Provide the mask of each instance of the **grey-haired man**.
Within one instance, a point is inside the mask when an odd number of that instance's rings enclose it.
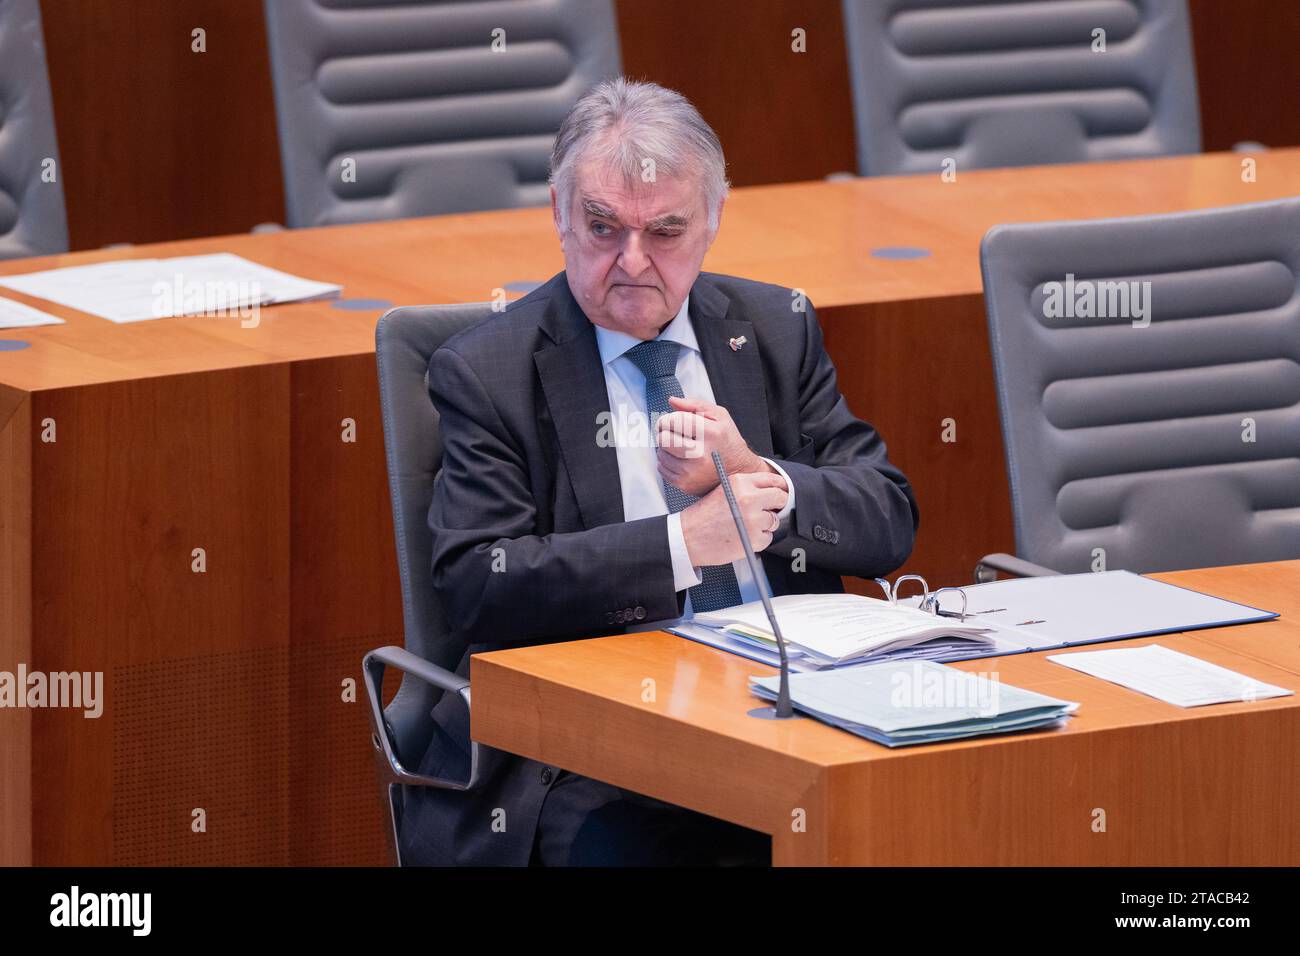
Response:
[[[433,580],[465,655],[508,646],[598,636],[758,598],[710,458],[720,452],[768,584],[776,594],[840,591],[842,574],[876,577],[901,566],[911,550],[919,514],[910,488],[873,427],[853,416],[840,394],[814,311],[789,289],[699,271],[716,234],[728,186],[718,138],[686,99],[657,85],[617,79],[600,84],[581,98],[560,127],[551,160],[552,210],[566,269],[504,312],[451,339],[429,362],[430,394],[441,415],[445,460],[428,519],[434,534]],[[419,790],[403,819],[403,858],[416,863],[656,864],[763,861],[768,837],[587,778],[491,749],[475,792]],[[468,715],[449,694],[433,710],[437,729],[420,771],[452,777],[467,775]]]

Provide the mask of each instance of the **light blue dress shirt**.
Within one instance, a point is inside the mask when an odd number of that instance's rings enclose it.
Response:
[[[599,434],[602,440],[612,440],[616,448],[625,521],[668,514],[662,477],[658,470],[655,431],[647,416],[645,375],[625,353],[642,341],[627,334],[596,326],[595,330],[609,398],[610,420]],[[689,315],[689,294],[674,318],[656,338],[681,344],[676,374],[686,396],[717,404]],[[702,582],[697,569],[691,565],[681,526],[681,514],[668,515],[668,531],[676,591],[682,591]],[[744,557],[733,562],[742,602],[759,601],[759,589]],[[794,485],[777,462],[765,458],[784,477],[788,488],[788,500],[778,516],[782,522],[776,533],[784,532],[795,504]],[[689,593],[686,599],[684,617],[692,616]]]

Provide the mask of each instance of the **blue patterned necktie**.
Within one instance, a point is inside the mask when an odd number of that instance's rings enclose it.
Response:
[[[675,374],[680,345],[671,341],[652,340],[638,344],[624,354],[645,374],[647,412],[653,424],[659,416],[673,411],[668,400],[669,396],[684,397],[684,391]],[[741,600],[738,582],[732,564],[701,567],[701,583],[689,589],[692,609],[696,613],[710,611],[739,604]],[[699,500],[665,481],[664,486],[666,500],[670,513],[677,513]]]

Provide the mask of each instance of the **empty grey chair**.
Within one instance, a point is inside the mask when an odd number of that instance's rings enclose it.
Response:
[[[544,204],[548,200],[547,165],[555,134],[567,110],[589,86],[620,71],[619,44],[612,0],[467,0],[454,3],[419,0],[382,4],[366,0],[264,0],[280,138],[288,225],[298,227]]]
[[[0,0],[0,259],[63,252],[69,248],[53,111],[45,56],[39,0]]]
[[[386,833],[394,860],[400,864],[398,834],[408,787],[431,786],[470,790],[477,783],[478,743],[470,743],[471,771],[467,781],[440,780],[410,772],[407,768],[418,766],[431,741],[434,726],[430,712],[443,692],[458,693],[469,707],[470,683],[453,672],[464,653],[464,645],[450,641],[443,613],[432,586],[432,540],[427,518],[442,453],[438,415],[428,394],[427,371],[431,355],[453,334],[491,315],[491,304],[393,308],[380,319],[376,331],[376,351],[385,447],[403,604],[405,648],[383,647],[365,655],[362,672],[368,694],[375,752],[389,827]],[[384,672],[390,666],[403,673],[397,694],[385,709],[381,697]]]
[[[842,0],[856,123],[859,171],[865,176],[940,171],[946,159],[954,159],[958,169],[1075,162],[1197,152],[1201,149],[1194,62],[1185,0],[1049,0],[1014,2],[982,0]],[[1104,31],[1105,52],[1094,52],[1095,30]]]
[[[1062,573],[1118,568],[1142,572],[1300,558],[1300,198],[1152,217],[996,226],[984,237],[981,254],[988,321],[1019,557]]]

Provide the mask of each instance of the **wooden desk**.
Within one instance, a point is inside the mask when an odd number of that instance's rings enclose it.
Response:
[[[345,698],[366,648],[401,641],[400,607],[373,358],[373,327],[381,309],[355,312],[318,302],[266,309],[257,328],[242,328],[238,319],[184,318],[120,325],[2,291],[66,319],[67,325],[0,332],[28,347],[0,353],[0,668],[104,670],[109,708],[97,722],[50,711],[0,710],[0,864],[377,863],[383,860],[363,705]],[[758,187],[734,192],[706,268],[803,288],[817,307],[850,404],[879,427],[916,488],[924,518],[910,568],[936,581],[964,583],[982,552],[1012,549],[1010,513],[980,291],[977,246],[987,228],[1002,221],[1163,212],[1300,193],[1300,148],[1260,155],[1257,183],[1240,182],[1241,157],[1226,154],[1126,163],[960,173],[955,184],[924,177]],[[486,300],[512,282],[545,280],[563,265],[547,211],[521,210],[179,242],[0,263],[3,274],[120,258],[232,251],[275,268],[344,284],[345,297],[408,304]],[[931,255],[911,260],[874,258],[873,248],[924,247]],[[190,832],[191,810],[202,807],[212,822],[206,835]],[[191,572],[192,549],[207,551],[207,573]],[[943,419],[956,419],[957,442],[941,442]],[[356,422],[356,442],[342,441],[343,419]],[[47,420],[55,422],[57,442],[42,441]]]
[[[482,742],[772,834],[774,863],[781,865],[1300,865],[1300,696],[1185,710],[1056,665],[1041,652],[953,665],[1022,687],[1082,703],[1079,712],[1063,729],[891,750],[810,719],[767,721],[745,715],[758,701],[746,691],[746,675],[773,670],[660,631],[488,653],[472,658],[473,735]],[[1300,689],[1300,561],[1155,575],[1156,577],[1280,611],[1281,620],[1117,643],[1113,647],[1158,643],[1279,686]],[[1096,810],[1104,811],[1105,832],[1095,832]]]

